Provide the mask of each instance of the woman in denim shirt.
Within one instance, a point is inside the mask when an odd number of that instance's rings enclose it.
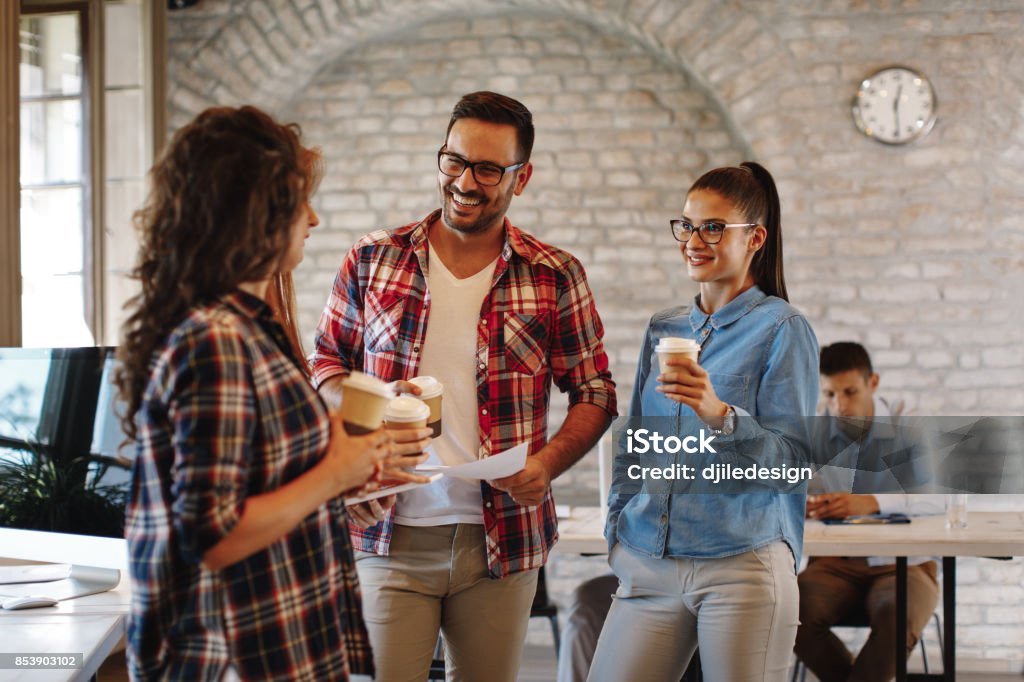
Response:
[[[737,494],[669,494],[649,485],[643,492],[626,475],[626,466],[640,462],[640,457],[617,454],[606,532],[610,548],[610,563],[620,582],[591,667],[589,680],[679,680],[699,643],[704,680],[727,682],[785,680],[798,623],[797,567],[802,547],[805,485],[790,494],[768,486]],[[680,425],[700,418],[703,429],[716,432],[718,452],[727,451],[730,437],[747,465],[762,452],[793,462],[807,455],[800,418],[758,422],[747,417],[797,417],[813,415],[818,391],[818,345],[807,320],[788,303],[783,273],[779,198],[771,174],[755,162],[712,170],[696,181],[687,194],[682,219],[670,221],[691,276],[701,287],[693,304],[658,312],[651,320],[645,336],[630,408],[631,417],[668,417]],[[672,361],[670,372],[660,373],[654,348],[662,337],[687,337],[701,344],[699,364],[686,359]],[[758,447],[746,450],[738,444],[756,439]]]

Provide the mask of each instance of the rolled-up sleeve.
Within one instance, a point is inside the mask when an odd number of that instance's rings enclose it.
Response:
[[[180,549],[186,561],[198,563],[206,553],[234,528],[243,512],[257,416],[252,374],[243,342],[236,331],[228,327],[205,326],[191,330],[179,339],[170,358],[169,413],[173,437],[174,460],[171,494],[172,519]]]
[[[363,351],[363,333],[364,329],[363,298],[360,292],[358,272],[359,262],[359,251],[354,247],[346,257],[336,277],[315,333],[314,350],[310,357],[313,384],[317,388],[324,382],[334,376],[347,374],[360,365]]]
[[[550,361],[555,383],[561,391],[568,394],[570,406],[582,403],[596,405],[614,418],[617,414],[615,387],[609,368],[609,361],[602,342],[604,331],[582,264],[571,258],[562,274],[564,278],[558,300],[556,327],[553,334]]]

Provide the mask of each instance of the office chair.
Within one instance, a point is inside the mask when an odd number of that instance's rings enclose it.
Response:
[[[805,682],[807,671],[805,664],[797,656],[791,678],[791,682]],[[942,627],[941,620],[938,614],[934,612],[932,621],[935,625],[940,653],[940,658],[944,657],[944,648],[942,634]],[[930,673],[924,633],[918,642],[920,651],[922,656],[923,666],[925,674]],[[836,623],[836,627],[868,627],[869,623],[861,619],[854,621]]]

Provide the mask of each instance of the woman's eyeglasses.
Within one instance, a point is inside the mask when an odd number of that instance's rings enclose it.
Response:
[[[697,232],[705,244],[716,244],[720,242],[727,228],[756,227],[757,223],[726,223],[715,221],[709,221],[695,227],[690,221],[683,219],[673,219],[669,221],[672,234],[675,240],[684,243],[688,242],[692,235]]]

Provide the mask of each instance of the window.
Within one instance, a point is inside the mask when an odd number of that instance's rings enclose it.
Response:
[[[88,213],[89,185],[85,162],[89,156],[83,127],[87,114],[82,47],[84,13],[80,11],[22,15],[20,22],[19,90],[20,94],[21,202],[22,343],[26,346],[91,346],[97,341],[89,326],[86,305],[92,292],[86,289],[87,240],[90,224]]]
[[[153,48],[162,44],[163,6],[158,0],[22,0],[18,25],[19,169],[20,203],[16,268],[20,275],[20,344],[29,347],[89,346],[116,343],[123,304],[135,291],[127,275],[135,259],[136,242],[130,218],[145,198],[145,175],[162,137],[163,51]]]

